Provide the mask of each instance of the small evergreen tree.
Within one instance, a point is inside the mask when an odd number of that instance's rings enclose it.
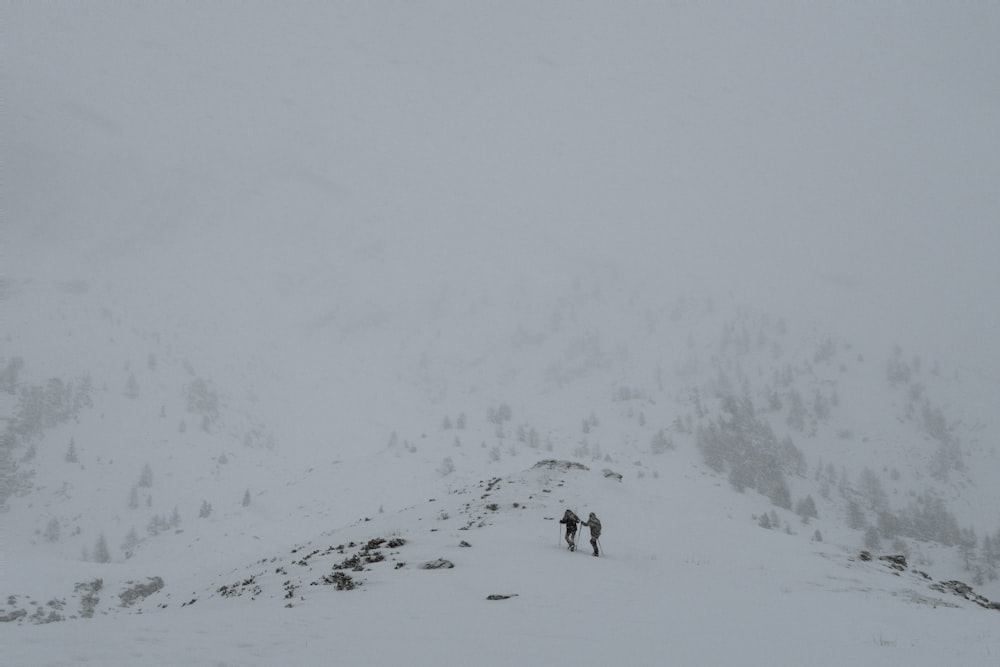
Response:
[[[447,476],[454,472],[455,468],[453,461],[451,457],[445,457],[443,460],[441,465],[438,469],[438,473],[443,476]]]
[[[169,523],[167,519],[161,515],[158,514],[153,516],[147,526],[147,533],[152,536],[155,536],[165,531],[169,528]]]
[[[867,549],[874,551],[880,548],[881,544],[881,539],[877,528],[873,526],[869,526],[865,533],[864,540],[864,544]]]
[[[966,570],[972,570],[975,561],[976,549],[978,542],[978,538],[973,528],[969,527],[960,530],[960,534],[958,544],[959,552],[963,560],[964,564]]]
[[[139,487],[150,488],[153,484],[153,472],[149,463],[144,464],[140,473],[138,484]]]
[[[67,451],[65,455],[65,461],[71,463],[78,463],[78,458],[75,445],[75,439],[71,437],[69,443]]]
[[[906,521],[889,510],[885,510],[878,513],[876,524],[881,535],[888,539],[893,539],[906,531]]]
[[[653,436],[650,443],[651,451],[655,454],[661,454],[667,451],[676,448],[671,438],[666,434],[665,429],[660,428]]]
[[[800,517],[804,523],[808,523],[810,519],[818,518],[818,514],[815,502],[811,495],[808,495],[799,501],[796,506],[796,512]]]
[[[93,560],[98,563],[110,563],[111,558],[106,539],[103,532],[99,537],[95,545],[93,556]]]
[[[997,572],[1000,565],[1000,530],[992,537],[988,534],[984,535],[982,540],[981,561],[983,564],[985,575],[990,582],[996,580],[998,576]]]
[[[830,407],[828,399],[817,389],[814,395],[813,409],[817,419],[821,421],[824,421],[828,419],[830,415]]]
[[[860,474],[859,483],[859,492],[868,502],[868,509],[872,511],[880,511],[888,508],[888,497],[885,491],[880,478],[870,468],[865,467]]]
[[[128,532],[121,546],[121,549],[126,559],[130,558],[134,555],[134,551],[140,540],[134,525]]]
[[[791,493],[784,476],[777,471],[770,482],[769,490],[766,494],[776,506],[786,509],[791,509]]]
[[[130,373],[126,382],[124,391],[124,395],[133,400],[139,396],[139,387],[136,379],[133,373]]]
[[[867,523],[864,513],[858,503],[853,500],[849,500],[847,508],[847,523],[850,528],[854,530],[861,530],[865,528]]]
[[[57,542],[60,537],[60,522],[54,517],[48,521],[44,534],[44,538],[49,542]]]
[[[788,394],[789,411],[786,420],[788,426],[800,432],[805,430],[806,424],[806,411],[804,403],[799,393],[794,389]]]

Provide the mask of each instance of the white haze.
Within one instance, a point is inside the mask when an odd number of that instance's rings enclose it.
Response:
[[[433,296],[445,285],[496,286],[522,284],[536,290],[566,278],[581,259],[616,262],[671,295],[710,291],[822,320],[850,333],[873,334],[998,374],[999,226],[996,7],[855,6],[604,5],[556,3],[307,4],[293,8],[254,3],[114,8],[110,3],[8,7],[5,24],[4,205],[10,272],[75,279],[123,260],[145,267],[138,279],[156,301],[198,285],[199,299],[182,298],[194,318],[219,309],[220,327],[267,329],[283,316],[273,284],[374,247],[385,248],[386,267],[360,284],[329,285],[331,299],[342,292],[375,301]],[[227,279],[258,288],[256,296],[235,293]]]
[[[963,525],[996,531],[1000,304],[1000,5],[939,3],[273,2],[131,3],[97,2],[4,3],[0,10],[1,360],[25,359],[24,384],[91,374],[100,393],[93,411],[48,433],[37,454],[36,494],[11,500],[3,528],[17,595],[101,576],[109,583],[161,573],[173,597],[162,622],[152,601],[139,617],[96,619],[94,636],[121,649],[107,654],[73,622],[0,628],[27,664],[124,664],[142,654],[148,664],[325,664],[327,623],[357,613],[344,661],[396,664],[408,654],[443,664],[582,663],[656,664],[664,659],[651,618],[667,617],[684,664],[742,663],[799,616],[803,593],[824,616],[776,654],[775,664],[884,664],[898,658],[921,664],[981,664],[1000,653],[991,611],[931,609],[911,578],[897,585],[852,560],[860,541],[835,503],[821,507],[822,546],[765,532],[748,520],[771,505],[708,474],[687,434],[671,457],[649,459],[649,433],[690,409],[687,385],[704,385],[727,360],[717,341],[730,316],[785,322],[807,342],[786,345],[780,365],[828,337],[837,342],[840,371],[816,367],[816,387],[838,387],[844,417],[800,442],[810,467],[831,459],[848,471],[902,469],[892,502],[903,506],[926,478],[919,430],[902,417],[903,398],[885,387],[885,361],[895,350],[946,370],[923,388],[963,434],[970,470],[939,488]],[[288,621],[281,606],[202,608],[219,577],[305,541],[371,537],[351,522],[369,515],[378,531],[402,531],[430,557],[449,534],[409,536],[415,521],[435,521],[436,508],[413,504],[474,488],[478,479],[519,474],[544,455],[587,460],[595,475],[566,483],[565,502],[608,508],[611,552],[604,575],[552,548],[551,518],[564,498],[527,507],[534,523],[504,516],[456,569],[461,581],[438,600],[409,569],[372,582],[358,607],[340,597],[308,599],[316,613]],[[134,558],[106,566],[79,561],[100,530],[119,543],[133,518],[121,507],[142,462],[157,471],[156,513],[182,502],[185,533],[150,539]],[[485,410],[504,401],[555,443],[553,454],[486,456],[495,441]],[[579,608],[546,586],[563,567],[571,577],[600,579],[581,601],[580,631],[617,635],[596,653],[560,623]],[[581,420],[596,406],[605,430],[599,447],[630,474],[621,490],[596,477],[603,464],[578,455]],[[656,396],[659,422],[640,430],[608,400],[622,386],[653,390],[661,365],[670,378]],[[197,374],[223,397],[222,426],[202,431],[185,412],[183,391]],[[497,579],[518,591],[520,607],[483,619],[476,605]],[[436,613],[461,637],[445,654],[422,640]],[[51,514],[84,530],[52,546],[37,537]],[[940,578],[964,576],[951,552],[921,546]],[[378,639],[377,618],[405,633],[409,645],[364,650]],[[440,422],[464,411],[471,421],[461,454]],[[162,631],[198,652],[143,653]],[[474,652],[478,622],[513,636],[486,641],[487,654]],[[67,472],[62,453],[74,437],[87,467]],[[261,640],[277,617],[295,648]],[[252,512],[222,506],[248,487],[256,493]],[[392,432],[416,444],[412,458],[385,446]],[[130,371],[139,376],[139,401],[120,396]],[[190,590],[204,602],[193,617],[177,607]],[[211,523],[193,518],[203,497],[218,507]],[[777,372],[763,352],[753,360],[761,378]],[[220,642],[199,635],[201,623],[219,623]],[[459,470],[443,481],[436,468],[452,456]],[[575,376],[573,364],[594,349],[597,361]],[[793,489],[797,497],[815,491],[808,478]],[[594,611],[611,596],[610,619]],[[528,562],[508,558],[514,543]],[[755,615],[762,598],[773,617]],[[115,638],[119,621],[135,632]]]

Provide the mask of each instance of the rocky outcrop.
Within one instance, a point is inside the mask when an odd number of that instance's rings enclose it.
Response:
[[[960,581],[954,580],[943,582],[938,582],[930,586],[931,589],[940,592],[951,593],[970,601],[984,608],[1000,611],[1000,602],[993,602],[975,592],[972,587]]]
[[[127,582],[129,587],[122,590],[119,596],[121,607],[129,607],[136,602],[145,598],[160,590],[165,586],[162,577],[149,577],[146,583]]]
[[[951,581],[935,582],[929,584],[929,589],[942,593],[949,593],[974,603],[986,609],[996,610],[1000,611],[1000,602],[991,601],[985,597],[975,592],[972,587],[960,581],[950,580]],[[894,571],[897,576],[902,572],[906,572],[908,565],[904,555],[884,555],[878,557],[878,561],[885,564]],[[873,562],[873,555],[868,551],[860,551],[858,559],[864,562]],[[924,581],[933,581],[929,574],[920,570],[909,570]]]
[[[585,471],[590,469],[588,467],[582,464],[565,460],[547,459],[540,461],[533,466],[534,469],[551,469],[568,470],[572,469],[583,470]]]

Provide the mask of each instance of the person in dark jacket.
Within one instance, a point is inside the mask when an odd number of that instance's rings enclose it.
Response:
[[[598,542],[601,532],[601,523],[600,521],[593,512],[590,512],[587,522],[581,522],[581,525],[589,527],[590,531],[590,543],[593,548],[593,556],[599,556]]]
[[[565,538],[568,545],[568,549],[571,551],[575,551],[575,538],[577,531],[577,527],[580,522],[579,518],[571,509],[566,509],[560,523],[566,525],[566,529]]]

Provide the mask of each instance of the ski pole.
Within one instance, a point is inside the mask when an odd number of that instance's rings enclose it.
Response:
[[[595,538],[599,548],[599,552],[603,555],[606,555],[605,550],[604,552],[603,546],[600,542],[599,537]]]

